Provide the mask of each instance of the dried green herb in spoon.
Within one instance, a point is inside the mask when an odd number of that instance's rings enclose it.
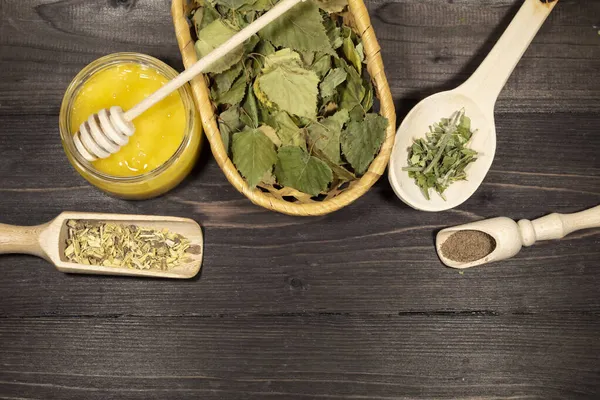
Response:
[[[454,182],[468,179],[465,170],[468,165],[476,160],[477,152],[465,147],[475,132],[471,130],[471,120],[465,114],[464,109],[452,114],[451,118],[444,118],[439,122],[430,127],[430,131],[425,138],[416,139],[409,150],[408,161],[408,167],[403,168],[420,188],[426,199],[430,200],[430,190],[435,190],[445,200],[444,191]]]

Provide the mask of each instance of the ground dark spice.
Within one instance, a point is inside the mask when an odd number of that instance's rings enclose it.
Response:
[[[486,233],[474,230],[462,230],[454,233],[442,244],[441,249],[442,254],[447,258],[454,261],[466,263],[476,261],[483,258],[493,252],[496,246],[494,238]]]

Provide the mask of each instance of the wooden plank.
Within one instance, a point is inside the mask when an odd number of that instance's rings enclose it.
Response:
[[[318,311],[331,312],[386,312],[480,310],[499,312],[600,311],[597,289],[599,230],[578,233],[558,243],[544,243],[525,250],[512,260],[459,274],[440,265],[433,248],[433,232],[443,227],[494,216],[533,218],[551,212],[572,212],[600,204],[600,166],[598,159],[600,117],[590,114],[510,114],[498,116],[498,155],[492,170],[478,194],[458,209],[440,214],[422,213],[407,208],[395,197],[385,179],[357,203],[328,217],[305,219],[279,215],[254,206],[230,186],[214,162],[201,162],[195,174],[181,187],[159,199],[142,202],[129,202],[111,198],[91,187],[70,168],[52,129],[56,119],[42,116],[23,121],[21,117],[1,117],[2,123],[15,126],[9,134],[0,136],[1,215],[3,223],[32,224],[46,222],[64,210],[169,215],[195,218],[204,226],[206,239],[206,261],[199,281],[170,282],[61,275],[44,262],[24,256],[3,256],[0,261],[2,271],[0,315],[8,316],[133,314],[138,315],[200,315]],[[23,154],[33,154],[24,164]]]
[[[21,115],[37,113],[56,115],[65,89],[70,81],[83,66],[102,55],[120,51],[144,52],[165,60],[178,69],[182,67],[169,14],[169,1],[153,0],[133,2],[114,2],[24,0],[3,3],[0,26],[0,113]],[[436,91],[451,88],[468,77],[491,48],[518,8],[519,1],[507,0],[441,2],[437,0],[371,0],[367,3],[382,49],[389,81],[401,117],[419,99]],[[580,1],[561,2],[541,31],[510,80],[498,103],[498,111],[505,112],[595,111],[600,107],[600,80],[588,78],[600,69],[600,50],[596,17],[600,12],[600,1]]]
[[[399,115],[404,115],[416,101],[441,90],[452,89],[470,76],[495,44],[523,2],[510,0],[472,1],[403,0],[393,1],[377,0],[369,2],[374,27],[382,45],[382,52],[392,92],[398,98],[397,107]],[[590,83],[590,74],[600,69],[600,49],[597,31],[600,2],[582,0],[569,2],[561,1],[540,31],[508,82],[497,104],[497,110],[504,112],[545,112],[573,110],[592,110],[600,108],[600,100],[597,94],[600,87],[600,79]]]
[[[541,178],[548,179],[549,185],[573,185],[572,190],[595,193],[599,190],[600,163],[597,156],[600,145],[600,135],[596,134],[600,128],[600,116],[596,113],[562,113],[540,114],[536,113],[518,114],[496,114],[497,138],[497,148],[491,176],[516,173],[522,178],[538,176],[537,182],[543,187],[544,182]],[[54,190],[87,185],[69,165],[61,145],[56,116],[32,115],[25,119],[21,116],[0,115],[0,124],[10,128],[0,134],[0,170],[1,182],[0,189],[6,193],[32,189],[43,189]],[[220,172],[213,165],[207,140],[205,142],[202,156],[190,180],[183,186],[186,190],[196,190],[198,195],[214,199],[241,199],[233,189],[227,190],[229,185]],[[46,170],[46,174],[39,173]]]
[[[600,378],[598,360],[600,323],[596,315],[554,316],[467,314],[451,315],[292,315],[279,317],[191,318],[5,318],[0,325],[0,398],[121,399],[308,399],[453,399],[457,398],[498,399],[585,399],[600,395],[597,384]]]

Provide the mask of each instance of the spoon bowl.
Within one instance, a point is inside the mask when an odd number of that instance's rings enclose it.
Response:
[[[389,172],[389,178],[396,195],[407,204],[416,209],[424,211],[441,211],[453,208],[458,206],[471,197],[481,184],[492,164],[496,147],[496,132],[493,113],[493,109],[482,109],[480,104],[459,88],[454,90],[435,94],[423,100],[413,108],[403,121],[397,132],[395,145],[391,157]],[[406,171],[401,170],[407,165],[409,149],[415,139],[425,137],[432,123],[451,116],[455,111],[465,109],[465,115],[471,118],[471,125],[476,132],[467,146],[478,153],[477,160],[465,169],[469,180],[455,182],[444,192],[445,200],[436,192],[432,191],[430,200],[426,199],[420,189]]]

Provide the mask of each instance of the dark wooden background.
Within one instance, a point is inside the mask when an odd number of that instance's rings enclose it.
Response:
[[[561,0],[506,86],[497,105],[498,149],[496,160],[482,187],[466,204],[450,212],[431,214],[410,210],[396,198],[385,179],[352,206],[326,217],[306,219],[278,215],[256,207],[231,188],[207,151],[189,180],[165,197],[143,202],[128,202],[108,197],[86,183],[70,167],[59,143],[58,109],[67,84],[83,66],[102,55],[119,51],[146,52],[182,69],[166,0],[0,0],[0,221],[15,224],[40,224],[67,210],[170,215],[194,218],[205,227],[206,259],[200,278],[185,282],[63,275],[42,260],[20,255],[0,257],[0,399],[442,399],[588,399],[600,397],[600,229],[577,233],[560,242],[538,244],[511,260],[462,273],[442,267],[433,249],[433,232],[443,227],[494,216],[531,219],[549,212],[573,212],[600,204],[600,0]],[[367,2],[382,49],[400,120],[419,98],[463,82],[481,61],[518,9],[519,0],[372,0]]]

